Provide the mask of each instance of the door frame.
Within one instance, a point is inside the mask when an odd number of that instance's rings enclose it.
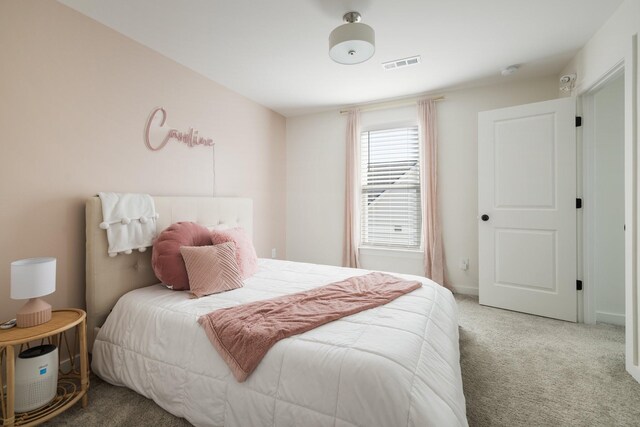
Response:
[[[632,35],[630,45],[625,56],[625,201],[625,222],[626,226],[625,243],[625,314],[626,318],[625,339],[625,354],[626,370],[640,383],[640,322],[639,315],[640,295],[637,275],[639,264],[637,245],[638,235],[637,227],[638,223],[638,132],[638,123],[640,119],[640,112],[638,106],[638,100],[640,96],[639,71],[638,73],[640,50],[638,39],[638,32]]]
[[[597,92],[615,79],[624,74],[626,63],[622,60],[615,65],[593,85],[582,93],[578,98],[578,112],[583,118],[583,130],[576,135],[579,142],[577,148],[578,166],[583,171],[578,170],[578,193],[583,199],[583,208],[578,216],[578,273],[582,272],[583,290],[583,300],[582,321],[587,324],[596,324],[595,280],[596,274],[595,243],[591,244],[591,238],[595,233],[596,221],[593,213],[595,209],[596,201],[593,196],[595,189],[595,164],[596,158],[595,153],[594,97]]]
[[[639,34],[635,29],[624,35],[626,45],[623,56],[625,87],[625,236],[625,354],[626,370],[640,383],[640,292],[638,281],[638,270],[640,266],[640,259],[638,255],[638,232],[637,228],[640,221],[638,205],[638,192],[639,186],[638,177],[638,133],[638,125],[640,121],[640,110],[637,105],[640,98],[639,70],[640,66],[639,59],[640,55]],[[577,84],[574,95],[582,95],[604,76],[609,75],[608,70],[599,77],[586,76],[583,83]],[[603,50],[603,46],[598,46],[589,54],[588,68],[600,69],[602,62],[594,62],[598,52]]]

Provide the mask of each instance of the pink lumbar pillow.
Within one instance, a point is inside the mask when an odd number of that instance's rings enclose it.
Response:
[[[242,278],[245,279],[253,275],[258,271],[257,256],[256,252],[251,240],[242,228],[238,227],[225,230],[211,230],[211,239],[213,244],[216,245],[228,242],[233,242],[236,247],[236,257],[240,273]]]
[[[205,227],[192,222],[178,222],[170,226],[160,233],[153,244],[152,261],[152,267],[157,278],[173,290],[189,290],[189,285],[188,275],[180,249],[183,246],[203,246],[212,244],[211,237],[209,230]]]
[[[189,279],[190,291],[197,298],[230,290],[239,288],[243,286],[236,259],[236,251],[234,243],[229,242],[213,246],[202,246],[196,247],[184,246],[180,248],[186,267]]]

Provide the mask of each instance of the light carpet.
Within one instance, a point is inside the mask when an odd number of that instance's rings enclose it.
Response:
[[[469,424],[473,426],[640,426],[640,385],[624,370],[624,329],[616,326],[576,324],[481,306],[473,297],[457,296],[460,313],[460,331],[461,361]],[[88,409],[82,409],[79,404],[46,424],[52,426],[186,426],[187,422],[166,412],[151,401],[128,389],[112,386],[92,376]]]
[[[577,324],[481,306],[475,298],[459,296],[461,363],[469,423],[473,426],[640,426],[640,385],[624,370],[624,328],[618,326]]]

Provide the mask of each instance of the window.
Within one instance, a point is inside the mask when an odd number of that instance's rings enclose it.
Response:
[[[409,249],[420,249],[421,233],[420,160],[418,126],[362,132],[361,137],[361,245]]]

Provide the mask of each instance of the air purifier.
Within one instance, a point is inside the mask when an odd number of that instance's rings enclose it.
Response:
[[[15,368],[15,398],[14,407],[16,412],[26,412],[34,410],[46,405],[53,400],[56,395],[58,376],[58,350],[56,346],[48,344],[28,349],[20,353],[16,359]]]

